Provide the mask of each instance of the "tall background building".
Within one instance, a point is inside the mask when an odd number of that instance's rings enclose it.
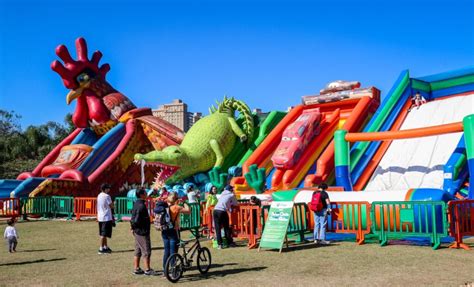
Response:
[[[171,123],[184,131],[188,131],[190,127],[202,117],[202,113],[196,112],[189,112],[188,107],[186,103],[179,99],[176,99],[171,102],[172,103],[161,105],[156,109],[152,110],[154,116],[161,118]]]

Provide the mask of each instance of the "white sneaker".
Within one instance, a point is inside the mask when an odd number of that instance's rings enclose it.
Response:
[[[330,243],[330,241],[322,240],[321,239],[319,243],[323,245],[329,245]]]
[[[319,244],[320,240],[316,239],[315,238],[314,243]]]

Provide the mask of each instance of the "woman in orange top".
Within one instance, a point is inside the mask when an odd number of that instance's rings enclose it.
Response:
[[[163,271],[167,261],[171,254],[177,253],[178,249],[179,240],[180,218],[180,213],[186,214],[190,214],[191,212],[189,205],[185,202],[183,207],[179,205],[178,195],[174,192],[170,192],[167,198],[170,220],[174,227],[173,229],[162,230],[162,237],[164,244],[163,267]]]

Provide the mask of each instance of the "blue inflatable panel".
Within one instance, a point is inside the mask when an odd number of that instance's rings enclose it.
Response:
[[[474,74],[474,66],[471,66],[464,68],[450,71],[433,75],[416,78],[416,79],[421,80],[427,82],[432,82],[446,80],[448,79],[460,77],[472,74]]]
[[[125,134],[125,126],[123,123],[119,123],[111,130],[107,133],[94,144],[92,152],[88,156],[78,169],[79,171],[83,172],[84,176],[88,176],[98,168],[115,150],[118,145]]]
[[[11,180],[5,179],[7,180],[0,180],[0,198],[9,198],[12,191],[19,185],[24,181],[18,180]]]
[[[432,97],[433,99],[441,97],[447,96],[464,93],[474,91],[474,83],[470,83],[472,84],[468,84],[451,87],[449,88],[432,91]]]
[[[468,164],[469,174],[470,180],[469,178],[470,183],[468,193],[468,199],[474,199],[474,158],[470,158],[472,159],[468,159]]]
[[[41,183],[46,179],[44,178],[35,177],[31,177],[26,179],[14,189],[11,193],[11,197],[19,198],[22,197],[28,197],[31,192]]]
[[[444,174],[443,189],[448,192],[453,196],[459,188],[465,178],[460,180],[461,182],[460,184],[457,178],[453,178],[456,169],[455,164],[458,162],[460,158],[466,154],[465,142],[464,137],[464,133],[458,143],[455,149],[445,165],[444,164],[443,172]]]
[[[451,195],[443,190],[439,189],[423,188],[418,188],[413,191],[411,201],[442,201],[447,202],[454,199]],[[431,212],[432,206],[428,206],[426,210],[424,205],[413,205],[414,213],[414,218],[415,226],[416,230],[420,230],[423,232],[432,232],[433,227],[431,223],[432,221]],[[442,227],[442,221],[445,216],[444,210],[439,206],[435,207],[436,218],[438,218],[436,225],[436,230],[441,233]],[[425,221],[429,223],[427,230],[426,229]],[[419,225],[420,221],[422,223],[421,228]]]
[[[266,181],[266,185],[267,189],[271,188],[272,184],[271,186],[272,177],[274,173],[276,170],[276,168],[272,168],[270,171],[270,172],[267,176]]]
[[[402,71],[397,79],[389,91],[383,99],[381,103],[372,117],[369,121],[365,126],[362,132],[367,132],[371,127],[373,123],[380,113],[380,112],[387,103],[389,99],[395,91],[396,89],[400,84],[404,78],[408,73],[408,70],[403,70],[405,71]],[[355,149],[361,143],[358,142],[354,143],[351,149],[351,151]]]
[[[379,141],[375,141],[370,143],[368,148],[366,150],[357,164],[352,170],[351,177],[352,182],[355,183],[357,182],[365,169],[367,165],[377,151],[382,142]],[[407,100],[410,95],[409,89],[406,89],[403,93],[399,100],[394,107],[389,115],[386,119],[380,130],[381,131],[386,131],[390,130],[404,106]]]
[[[353,190],[353,186],[350,177],[350,167],[346,165],[342,166],[336,166],[335,168],[336,180],[336,184],[337,186],[341,186],[343,187],[345,191],[351,191]]]
[[[97,140],[97,136],[91,129],[87,128],[85,128],[79,133],[71,143],[72,144],[83,144],[91,146],[95,144]]]

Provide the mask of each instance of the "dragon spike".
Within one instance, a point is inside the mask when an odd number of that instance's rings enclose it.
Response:
[[[215,111],[215,110],[214,106],[210,106],[212,107],[209,107],[209,114],[213,114]]]

